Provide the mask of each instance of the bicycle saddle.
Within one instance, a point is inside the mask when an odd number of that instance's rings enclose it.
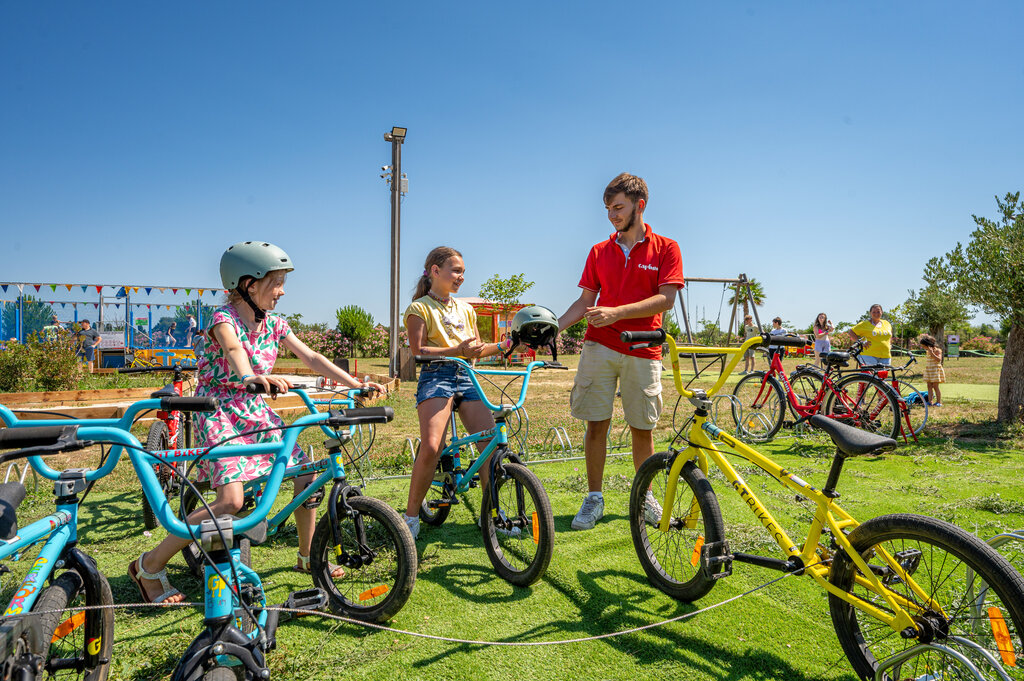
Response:
[[[174,397],[178,396],[173,384],[169,384],[152,393],[151,393],[150,397],[153,398]]]
[[[16,512],[17,508],[26,496],[26,487],[19,482],[0,483],[0,539],[8,540],[14,537],[17,532],[18,524]]]
[[[858,429],[822,415],[818,414],[811,417],[809,421],[811,425],[826,432],[830,437],[844,457],[878,453],[895,449],[897,444],[895,440]]]
[[[826,353],[822,359],[823,363],[828,366],[847,366],[851,355],[847,352],[842,352],[836,351],[832,352]]]

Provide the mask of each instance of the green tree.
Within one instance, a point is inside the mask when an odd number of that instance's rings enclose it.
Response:
[[[966,245],[960,243],[943,258],[944,270],[937,275],[939,281],[952,287],[965,301],[1009,322],[1009,328],[1000,378],[997,421],[1024,420],[1024,207],[1018,193],[1007,193],[1002,200],[996,197],[1000,217],[996,220],[971,215],[977,227]]]
[[[336,310],[337,330],[351,341],[354,348],[359,348],[362,342],[368,338],[373,332],[375,327],[375,322],[371,313],[356,305],[349,305]]]
[[[24,335],[22,340],[27,340],[30,335],[41,331],[43,327],[49,324],[55,312],[51,305],[31,295],[23,295],[23,329]],[[17,301],[8,301],[3,304],[2,317],[4,333],[9,338],[15,337],[17,332]]]
[[[749,302],[752,297],[753,303],[757,308],[763,306],[766,296],[762,284],[754,278],[748,279],[748,286],[744,287],[739,285],[734,286],[732,293],[727,301],[728,306],[736,305],[737,295],[739,298],[739,304],[742,308],[742,314],[737,320],[738,333],[742,335],[742,330],[743,318],[750,313],[749,306]],[[750,293],[750,299],[747,294],[748,287]]]
[[[519,304],[522,296],[533,286],[534,282],[525,280],[525,275],[521,273],[503,279],[496,273],[480,287],[480,296],[495,305],[499,311],[499,315],[507,321],[512,308]]]

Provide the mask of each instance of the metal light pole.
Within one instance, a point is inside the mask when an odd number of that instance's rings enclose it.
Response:
[[[384,134],[384,140],[392,143],[391,184],[391,275],[390,308],[389,359],[389,376],[394,377],[399,374],[400,279],[400,208],[403,183],[401,168],[401,146],[405,140],[407,128],[393,127],[392,132]]]

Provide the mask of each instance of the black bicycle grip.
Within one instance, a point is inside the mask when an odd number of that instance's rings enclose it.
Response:
[[[390,422],[394,417],[394,411],[392,407],[387,406],[383,407],[365,407],[331,411],[326,424],[333,427],[345,427],[353,425]]]
[[[812,345],[814,342],[796,335],[779,335],[761,334],[767,345],[790,347],[804,347]]]
[[[428,364],[436,362],[442,362],[447,361],[446,357],[425,356],[421,355],[414,356],[414,360],[416,364]]]
[[[52,446],[62,441],[67,443],[76,439],[78,426],[68,425],[60,426],[45,426],[18,428],[8,428],[0,429],[0,449],[18,449],[32,447]]]
[[[167,411],[196,412],[215,412],[219,407],[219,403],[217,399],[212,397],[165,397],[161,399],[161,409]]]
[[[665,329],[661,328],[653,331],[623,331],[620,335],[620,340],[625,343],[640,342],[664,342],[667,336]]]
[[[250,394],[267,394],[267,391],[261,383],[253,383],[245,386],[245,391]],[[275,384],[270,384],[270,389],[269,394],[273,395],[282,394],[282,393]]]

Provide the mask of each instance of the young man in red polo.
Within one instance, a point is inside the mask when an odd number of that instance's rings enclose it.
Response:
[[[684,285],[680,249],[674,240],[655,234],[642,218],[649,197],[645,180],[624,172],[612,180],[604,192],[604,203],[615,232],[590,250],[579,285],[583,293],[558,320],[561,331],[583,318],[588,321],[584,344],[570,399],[571,415],[586,422],[585,453],[589,492],[571,526],[577,530],[592,529],[603,516],[602,484],[607,448],[607,436],[618,384],[626,420],[631,430],[634,465],[637,469],[653,452],[653,431],[662,410],[661,347],[632,350],[618,338],[622,331],[646,331],[661,328],[662,313],[672,308],[678,289]],[[659,521],[662,509],[648,491],[646,514],[650,523]]]

